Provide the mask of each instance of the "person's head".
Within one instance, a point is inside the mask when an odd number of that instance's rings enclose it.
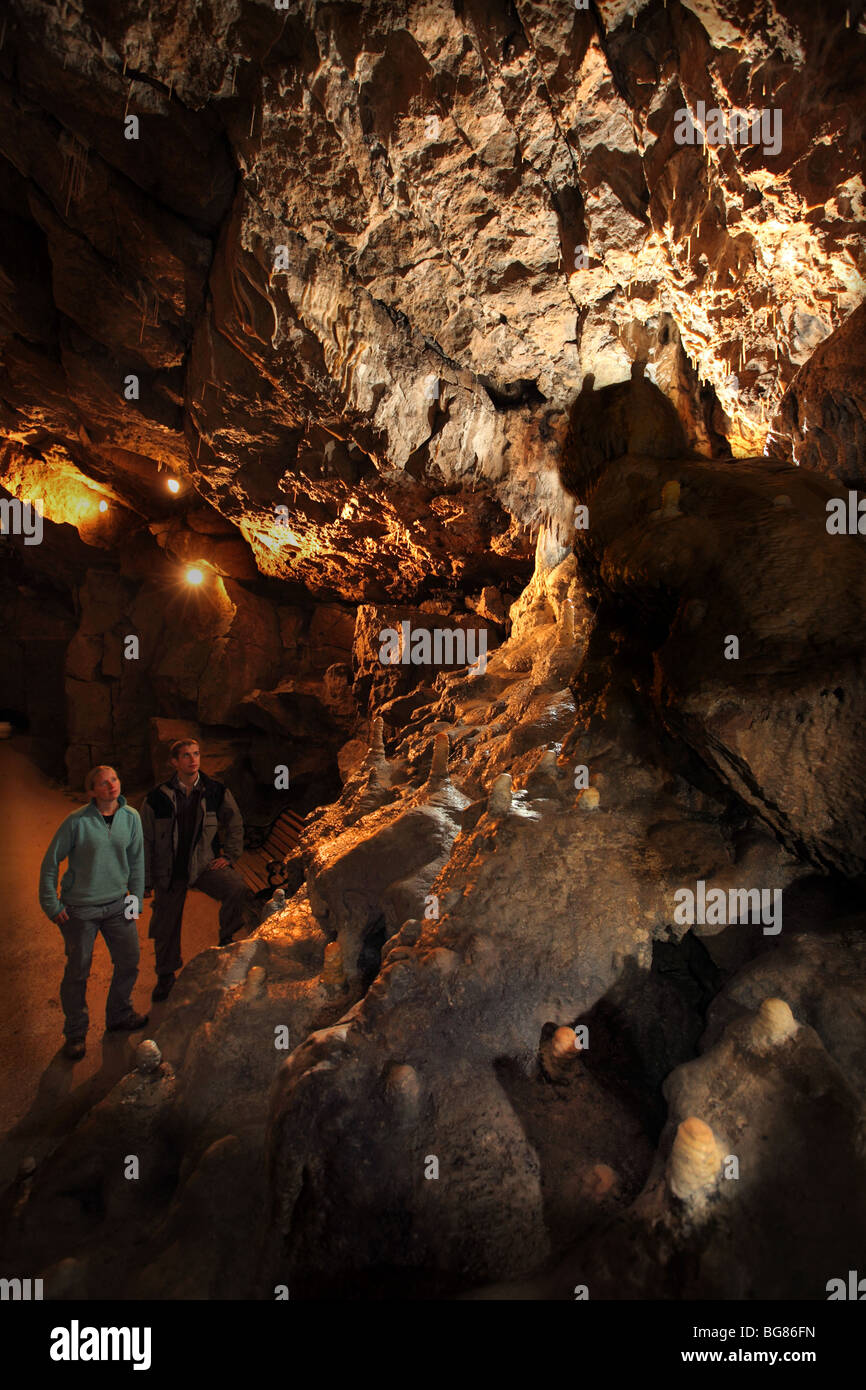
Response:
[[[85,781],[85,789],[92,799],[104,802],[110,802],[116,799],[120,792],[120,781],[114,768],[109,765],[97,765],[88,772]]]
[[[194,776],[198,772],[200,763],[200,746],[198,741],[194,739],[181,739],[175,741],[170,748],[170,760],[172,765],[179,774]]]

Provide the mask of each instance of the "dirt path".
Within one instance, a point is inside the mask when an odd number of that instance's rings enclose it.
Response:
[[[63,1017],[58,994],[65,964],[62,934],[40,909],[37,896],[39,870],[46,847],[62,819],[84,803],[44,777],[27,756],[27,739],[0,740],[0,880],[4,886],[0,917],[0,1161],[0,1191],[11,1180],[24,1156],[43,1157],[72,1125],[132,1067],[133,1047],[159,1023],[167,1005],[153,1005],[149,996],[155,981],[152,944],[148,939],[149,903],[139,923],[141,961],[132,1003],[137,1011],[150,1014],[151,1027],[131,1036],[104,1033],[104,1007],[111,976],[111,963],[103,937],[97,936],[87,994],[90,1022],[86,1058],[75,1064],[61,1057]],[[217,904],[198,892],[188,894],[183,927],[184,961],[217,942]],[[140,795],[130,800],[140,805]]]

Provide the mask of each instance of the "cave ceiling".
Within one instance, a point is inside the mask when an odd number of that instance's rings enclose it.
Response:
[[[110,547],[149,526],[159,538],[207,504],[244,538],[259,573],[353,602],[431,600],[493,584],[518,593],[543,524],[567,537],[573,505],[558,475],[570,404],[582,389],[627,381],[635,365],[674,403],[693,453],[715,459],[808,453],[791,393],[800,369],[863,300],[862,78],[866,25],[856,4],[846,16],[801,0],[761,7],[732,0],[600,0],[584,9],[562,0],[398,3],[125,3],[13,0],[0,23],[0,482],[22,498],[41,488],[48,519],[75,524],[86,541]],[[760,108],[769,114],[758,143],[677,143],[678,114]]]

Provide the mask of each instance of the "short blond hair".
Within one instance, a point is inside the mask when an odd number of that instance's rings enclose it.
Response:
[[[169,751],[169,757],[171,761],[177,758],[184,748],[194,745],[201,751],[201,746],[199,740],[193,737],[175,740],[171,745]]]
[[[112,765],[102,764],[93,766],[87,774],[84,783],[85,790],[88,794],[92,793],[93,787],[98,773],[104,770],[109,770],[113,772],[117,775],[116,770]]]

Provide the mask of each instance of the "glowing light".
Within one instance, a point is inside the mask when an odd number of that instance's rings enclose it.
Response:
[[[102,514],[108,510],[108,503],[104,499],[99,502],[99,510]]]
[[[204,573],[199,567],[190,567],[186,573],[186,580],[189,585],[200,585],[204,579]]]
[[[169,491],[176,494],[180,489],[180,484],[178,480],[173,478],[167,479],[167,486]]]

